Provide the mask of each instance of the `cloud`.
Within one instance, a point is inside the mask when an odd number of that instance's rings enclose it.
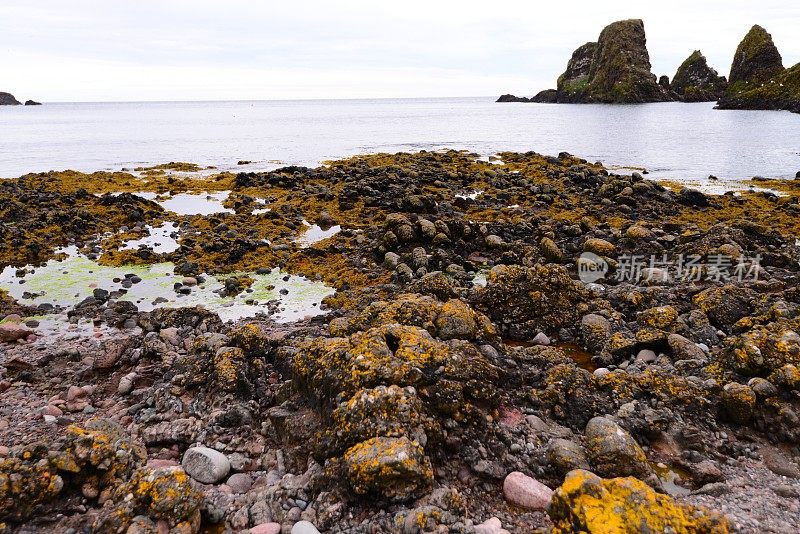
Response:
[[[680,0],[658,5],[620,1],[540,5],[530,1],[432,1],[378,2],[361,0],[272,2],[183,0],[126,2],[5,0],[0,28],[4,43],[0,50],[3,73],[0,89],[43,100],[128,100],[316,98],[376,96],[450,96],[491,95],[506,92],[529,94],[552,85],[575,47],[596,37],[604,25],[619,18],[644,18],[654,73],[671,75],[689,52],[699,47],[722,74],[727,74],[735,46],[753,22],[763,24],[773,35],[787,65],[800,61],[800,41],[795,38],[800,16],[800,8],[784,1],[764,0],[757,5],[739,0],[699,2]]]

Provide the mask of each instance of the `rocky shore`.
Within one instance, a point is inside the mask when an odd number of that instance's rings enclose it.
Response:
[[[260,173],[221,173],[181,162],[115,173],[49,172],[0,181],[0,267],[6,283],[0,289],[0,532],[125,532],[376,533],[633,532],[796,532],[800,527],[800,370],[800,216],[800,180],[752,181],[740,192],[715,196],[633,175],[620,175],[569,154],[501,153],[489,159],[458,150],[359,156],[313,168],[291,167]],[[297,276],[332,289],[291,321],[279,317],[295,287],[277,289],[271,305],[255,302],[260,278],[276,270],[287,280]],[[55,298],[71,257],[85,267],[82,290]],[[152,265],[176,303],[138,298]],[[206,289],[219,279],[220,310],[179,304]],[[254,310],[228,322],[219,316],[232,302]],[[180,210],[186,198],[214,203],[214,210]],[[54,273],[40,286],[33,287],[43,272]]]

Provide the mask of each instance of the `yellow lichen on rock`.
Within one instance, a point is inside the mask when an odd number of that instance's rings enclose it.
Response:
[[[633,477],[602,479],[590,472],[578,469],[569,473],[561,487],[556,490],[548,512],[553,522],[553,534],[637,534],[643,532],[671,532],[675,534],[723,534],[729,532],[727,520],[719,514],[702,508],[678,504],[669,496],[657,493],[643,482]]]

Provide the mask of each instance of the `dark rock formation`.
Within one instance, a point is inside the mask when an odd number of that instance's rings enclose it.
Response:
[[[21,104],[12,94],[4,92],[0,92],[0,105],[19,105]]]
[[[666,101],[671,99],[659,87],[651,70],[643,22],[639,18],[612,23],[601,32],[589,71],[589,83],[584,94],[588,101],[615,103],[633,103]]]
[[[651,71],[643,22],[637,19],[613,22],[602,31],[597,42],[588,42],[576,49],[568,62],[566,70],[558,79],[555,95],[551,89],[540,93],[532,100],[539,102],[577,103],[636,103],[668,101],[673,100],[672,94],[657,83],[656,77]]]
[[[800,63],[786,70],[783,66],[781,56],[774,44],[770,34],[762,27],[754,25],[737,48],[731,67],[730,82],[727,91],[720,99],[717,108],[722,109],[764,109],[785,110],[800,113]]]
[[[547,89],[541,91],[534,96],[531,100],[538,103],[557,103],[557,90],[553,89]]]
[[[597,42],[588,42],[576,49],[568,62],[565,72],[558,78],[557,85],[557,102],[566,102],[579,101],[582,95],[589,83],[589,76],[592,64],[597,48]]]
[[[716,70],[709,66],[705,57],[699,50],[695,50],[679,67],[672,81],[671,88],[683,101],[690,102],[716,101],[724,94],[727,87],[727,79],[723,76],[719,76]]]
[[[766,82],[784,70],[781,56],[773,42],[771,36],[765,29],[758,25],[754,25],[737,47],[730,71],[730,79],[731,89],[736,90],[736,85],[740,83],[747,83]]]
[[[514,102],[532,102],[532,99],[525,97],[518,97],[514,95],[510,94],[504,94],[499,97],[496,101],[501,103]]]
[[[42,105],[41,103],[33,100],[27,100],[24,105],[27,106],[37,106]]]

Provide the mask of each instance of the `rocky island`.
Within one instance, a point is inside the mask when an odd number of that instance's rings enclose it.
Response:
[[[0,182],[0,532],[52,532],[447,533],[796,532],[800,527],[799,400],[800,384],[800,181],[747,182],[741,192],[716,195],[614,172],[570,154],[499,153],[491,162],[462,150],[358,156],[313,168],[290,166],[267,172],[219,172],[180,162],[122,172],[47,172]],[[656,94],[649,81],[630,84],[639,97]],[[327,287],[321,299],[303,300],[312,287]],[[598,79],[591,94],[616,94]],[[205,204],[199,212],[184,209],[187,197]],[[287,318],[291,302],[308,303]],[[214,291],[201,307],[191,299]]]
[[[22,105],[12,94],[5,92],[0,92],[0,105]]]
[[[717,108],[722,109],[765,109],[786,110],[800,114],[800,63],[788,69],[783,66],[782,58],[769,33],[762,26],[754,25],[737,48],[731,68],[729,88],[720,99]]]
[[[601,103],[624,104],[673,101],[692,102],[718,101],[717,109],[767,109],[800,112],[800,64],[784,69],[781,56],[767,31],[759,25],[753,26],[736,50],[731,68],[729,80],[710,67],[702,53],[697,49],[679,66],[671,83],[667,76],[661,76],[657,81],[651,70],[642,20],[626,20],[612,23],[603,30],[597,42],[588,42],[574,51],[563,74],[558,78],[557,88],[544,90],[531,97],[519,97],[509,94],[502,95],[496,102],[579,103]]]
[[[11,105],[15,106],[23,104],[16,99],[12,94],[5,92],[0,92],[0,106],[5,105]],[[38,105],[42,104],[33,100],[28,100],[24,104],[25,106]]]

